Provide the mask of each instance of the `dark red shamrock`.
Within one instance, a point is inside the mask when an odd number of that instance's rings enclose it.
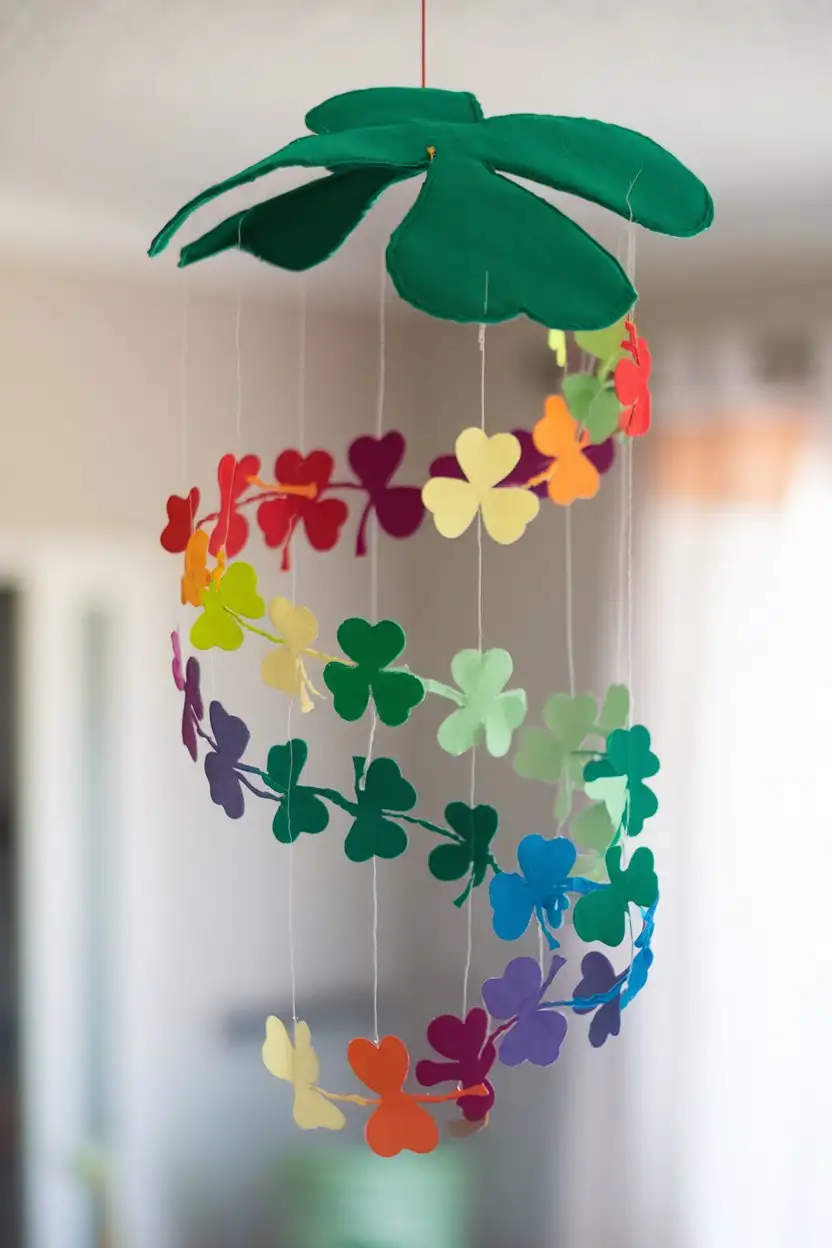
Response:
[[[292,495],[264,501],[258,509],[257,517],[268,547],[283,547],[281,567],[285,572],[291,566],[290,553],[291,539],[298,524],[302,522],[311,546],[318,551],[328,551],[337,544],[341,529],[348,516],[347,505],[341,499],[320,497],[330,485],[334,464],[332,456],[324,450],[316,450],[305,456],[298,451],[290,449],[280,453],[275,464],[275,478],[278,483],[290,485],[311,485],[315,487],[314,497]]]
[[[469,1011],[464,1021],[453,1015],[440,1015],[433,1019],[427,1030],[428,1041],[439,1054],[452,1060],[444,1062],[421,1060],[415,1068],[416,1078],[422,1086],[432,1087],[449,1081],[465,1088],[483,1084],[487,1091],[486,1095],[466,1096],[459,1099],[459,1105],[465,1118],[470,1122],[482,1121],[493,1106],[495,1098],[494,1090],[487,1077],[496,1059],[496,1051],[493,1039],[488,1037],[488,1014],[480,1006]]]
[[[367,553],[366,529],[369,516],[374,508],[380,527],[394,538],[408,538],[418,529],[425,515],[419,486],[390,486],[391,480],[403,461],[406,446],[404,437],[400,432],[391,431],[379,438],[367,435],[356,438],[349,447],[348,458],[351,467],[369,497],[360,521],[356,543],[356,555],[363,556]]]
[[[620,427],[629,437],[642,436],[649,431],[651,420],[651,396],[649,386],[652,363],[651,353],[646,339],[639,337],[635,323],[629,320],[624,321],[629,336],[620,346],[630,354],[618,362],[614,376],[616,394],[623,407],[620,417]]]
[[[249,484],[249,478],[256,476],[260,466],[259,456],[245,455],[239,460],[231,453],[223,456],[218,465],[218,481],[220,493],[220,507],[209,541],[209,551],[215,558],[224,547],[227,558],[232,558],[242,550],[247,540],[249,528],[248,519],[238,511],[239,500]]]
[[[511,431],[520,443],[521,457],[512,472],[499,484],[504,487],[521,485],[542,474],[554,461],[539,452],[535,446],[531,432],[523,429],[515,429]],[[585,446],[583,453],[601,475],[610,471],[614,458],[614,441],[611,437],[602,443]],[[462,479],[464,475],[454,454],[439,456],[430,464],[430,477],[442,476]],[[545,498],[547,494],[547,484],[545,480],[531,489],[538,497]]]
[[[167,501],[168,522],[160,537],[161,546],[170,553],[181,553],[185,551],[188,541],[194,530],[195,519],[200,499],[200,490],[194,486],[185,498],[175,495],[170,496]]]

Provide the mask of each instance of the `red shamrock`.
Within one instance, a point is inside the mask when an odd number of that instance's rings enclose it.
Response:
[[[262,503],[258,509],[257,517],[267,545],[271,547],[283,546],[281,567],[284,571],[290,568],[290,545],[296,527],[302,521],[310,544],[315,550],[324,551],[332,549],[338,541],[341,529],[348,516],[348,508],[342,500],[334,498],[325,499],[321,496],[329,486],[334,466],[333,456],[322,450],[316,450],[305,456],[290,448],[279,455],[275,464],[275,478],[278,483],[289,485],[313,485],[316,492],[310,497],[293,495],[271,499]]]
[[[368,435],[356,438],[349,447],[348,456],[349,463],[368,495],[368,500],[361,518],[356,541],[356,556],[367,555],[366,528],[371,511],[375,509],[380,527],[394,538],[408,538],[418,529],[425,515],[419,486],[390,486],[390,482],[403,460],[406,446],[404,437],[400,432],[391,431],[379,438]]]
[[[427,1038],[434,1050],[452,1061],[442,1062],[423,1060],[416,1065],[416,1079],[424,1086],[432,1087],[445,1082],[453,1082],[464,1088],[479,1084],[484,1085],[486,1096],[475,1095],[460,1097],[459,1104],[466,1121],[477,1122],[486,1118],[494,1103],[494,1089],[487,1077],[496,1059],[494,1037],[488,1037],[488,1015],[484,1009],[475,1006],[463,1020],[453,1015],[441,1015],[433,1019],[427,1030]]]
[[[248,520],[238,510],[239,501],[249,484],[249,478],[257,475],[260,465],[259,456],[245,455],[238,461],[235,455],[229,453],[223,456],[218,465],[218,480],[220,492],[220,506],[209,542],[209,551],[215,558],[223,547],[228,558],[232,558],[242,550],[247,540],[249,528]]]
[[[197,487],[193,487],[185,498],[175,495],[170,496],[167,501],[168,522],[160,537],[161,546],[170,553],[183,553],[194,530],[194,523],[201,493]]]
[[[615,369],[614,377],[616,394],[623,407],[620,417],[620,428],[630,437],[645,435],[650,428],[651,412],[651,396],[649,386],[652,363],[650,350],[646,339],[638,336],[635,322],[624,320],[629,337],[620,345],[630,355],[620,360]]]

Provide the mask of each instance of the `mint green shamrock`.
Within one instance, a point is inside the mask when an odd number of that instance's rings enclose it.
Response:
[[[358,810],[345,842],[345,853],[352,862],[363,862],[375,857],[393,859],[405,852],[408,842],[407,834],[399,824],[386,817],[388,813],[394,814],[412,810],[418,800],[416,790],[403,776],[397,763],[392,759],[380,758],[373,761],[365,772],[365,758],[356,756],[353,760],[355,773],[355,787]]]
[[[513,672],[513,660],[507,651],[497,648],[482,652],[470,648],[456,654],[451,663],[451,673],[459,689],[434,681],[425,681],[427,690],[454,701],[458,708],[440,726],[437,736],[439,746],[451,755],[458,756],[484,741],[488,752],[495,757],[503,757],[509,752],[513,731],[521,725],[527,712],[527,699],[525,689],[504,689]]]
[[[404,650],[406,643],[405,631],[394,621],[386,620],[373,624],[361,618],[350,618],[341,624],[337,633],[339,644],[352,663],[334,661],[327,663],[323,673],[324,681],[334,696],[334,709],[341,718],[351,722],[360,719],[366,710],[372,697],[379,720],[387,726],[400,726],[409,718],[411,711],[424,699],[425,687],[418,677],[404,670],[388,670],[390,665]]]
[[[262,776],[267,787],[282,795],[282,799],[273,820],[273,832],[277,840],[283,843],[293,843],[301,833],[317,834],[324,830],[329,824],[329,811],[314,789],[297,784],[307,760],[308,745],[303,739],[292,739],[287,744],[273,746],[268,752],[266,772]]]
[[[650,748],[650,732],[643,726],[637,725],[629,729],[617,729],[609,734],[605,755],[586,764],[584,771],[584,781],[596,785],[605,780],[608,784],[615,778],[626,780],[627,800],[622,816],[627,835],[636,836],[641,833],[645,821],[657,813],[658,800],[652,789],[643,781],[659,772],[660,761]]]
[[[599,714],[595,699],[589,694],[576,695],[556,694],[551,696],[544,707],[543,718],[546,728],[525,728],[521,734],[519,748],[512,764],[518,775],[560,786],[554,811],[558,819],[567,819],[571,811],[573,790],[582,787],[586,755],[595,751],[587,748],[587,742],[594,738],[602,740],[618,725],[626,722],[629,709],[629,695],[625,686],[611,685]]]
[[[576,933],[585,942],[598,941],[614,948],[624,939],[628,909],[631,902],[645,908],[653,905],[658,896],[658,880],[655,872],[652,852],[644,847],[637,849],[625,871],[621,870],[621,845],[609,849],[606,855],[606,864],[610,881],[609,885],[582,896],[575,905],[573,922]]]
[[[492,806],[480,805],[473,808],[462,802],[452,802],[445,807],[445,819],[455,835],[456,844],[442,844],[432,850],[428,858],[429,871],[437,879],[443,881],[460,880],[468,873],[469,878],[465,890],[455,900],[454,905],[461,906],[466,901],[472,889],[482,884],[489,867],[497,867],[489,848],[498,828],[498,813]]]
[[[618,429],[621,410],[621,406],[612,383],[607,384],[593,374],[580,372],[569,375],[562,380],[562,392],[570,413],[578,424],[588,431],[591,442],[596,444],[605,441]]]

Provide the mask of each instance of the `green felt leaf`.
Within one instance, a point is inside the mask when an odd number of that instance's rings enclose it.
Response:
[[[566,330],[593,327],[624,314],[635,301],[635,292],[620,264],[577,225],[544,200],[463,155],[444,158],[437,139],[437,151],[415,205],[392,236],[387,253],[387,268],[398,293],[409,303],[428,314],[462,322],[501,322],[523,313],[545,325],[557,325]],[[487,310],[485,306],[485,272],[489,274]],[[467,127],[473,133],[482,126]]]
[[[462,706],[443,721],[438,730],[437,737],[438,743],[443,750],[454,757],[458,757],[479,743],[483,735],[483,727],[481,718],[475,710],[467,706]]]
[[[349,831],[345,843],[345,852],[348,858],[357,862],[366,861],[374,856],[389,859],[400,856],[407,848],[407,835],[402,827],[385,816],[390,813],[407,812],[415,806],[417,801],[416,790],[402,775],[398,765],[393,759],[382,758],[374,760],[364,774],[364,758],[354,758],[356,777],[356,798],[358,805],[358,814]]]
[[[576,342],[580,349],[592,355],[600,361],[602,366],[621,350],[621,343],[628,337],[623,318],[610,326],[599,330],[582,331],[576,334]]]
[[[358,664],[369,670],[380,670],[393,662],[405,649],[406,639],[404,631],[399,624],[391,620],[383,620],[373,624],[361,618],[351,618],[342,622],[337,631],[338,641],[345,653]]]
[[[343,719],[353,722],[364,715],[372,695],[379,720],[387,726],[399,726],[407,720],[412,710],[424,699],[426,689],[418,677],[404,670],[387,671],[386,666],[400,655],[406,644],[404,630],[396,622],[388,620],[372,624],[359,618],[343,621],[338,630],[338,638],[343,650],[354,662],[354,667],[337,661],[328,663],[323,671],[324,681],[332,694],[335,712]]]
[[[442,844],[432,850],[428,857],[429,870],[434,877],[441,881],[452,881],[460,879],[471,870],[471,855],[469,849],[463,845]]]
[[[413,786],[403,777],[398,763],[394,760],[386,758],[378,758],[371,763],[365,775],[363,788],[356,793],[360,808],[401,812],[408,812],[417,804],[417,793]],[[357,760],[363,766],[364,759]]]
[[[589,693],[573,696],[558,693],[551,696],[545,704],[543,715],[544,721],[561,742],[566,752],[571,752],[579,748],[594,725],[597,709],[595,700]]]
[[[424,700],[424,688],[421,681],[413,674],[401,671],[390,672],[384,671],[372,679],[372,692],[379,720],[388,727],[396,727],[401,725],[409,718],[411,711]]]
[[[630,697],[628,688],[620,684],[611,684],[608,689],[596,725],[603,734],[607,735],[614,730],[625,726],[629,715]]]
[[[459,123],[471,123],[481,121],[483,116],[481,108],[475,96],[469,93],[433,88],[409,87],[377,87],[352,91],[337,95],[308,111],[305,120],[308,129],[317,133],[334,132],[375,125],[387,125],[417,121],[429,123],[436,121]]]
[[[472,888],[478,887],[483,881],[492,863],[490,855],[490,846],[498,827],[498,815],[495,809],[487,805],[479,805],[473,808],[462,802],[452,802],[445,807],[445,820],[461,840],[457,845],[442,845],[432,850],[428,860],[429,870],[437,878],[443,880],[455,880],[469,875],[468,886],[454,902],[459,906],[464,902]]]
[[[635,851],[625,871],[620,871],[621,847],[617,846],[607,852],[606,860],[611,882],[623,899],[645,908],[653,905],[658,896],[658,881],[654,868],[654,859],[651,850],[645,847],[641,847]]]
[[[572,819],[570,826],[570,838],[584,848],[602,852],[606,851],[614,837],[618,825],[613,823],[606,805],[601,802],[585,808]]]
[[[185,267],[229,249],[239,248],[264,261],[291,271],[305,271],[324,261],[340,247],[383,191],[395,182],[414,175],[414,169],[403,172],[371,166],[337,172],[303,185],[253,207],[236,213],[183,248],[180,254],[180,267]]]
[[[289,788],[296,784],[305,766],[308,755],[308,745],[304,740],[293,738],[289,743],[272,746],[267,756],[266,783],[277,792],[285,793]]]
[[[564,758],[564,750],[558,740],[545,730],[536,728],[527,728],[521,734],[519,747],[513,762],[514,771],[523,778],[531,778],[550,783],[557,783],[561,775]]]
[[[283,843],[293,843],[302,833],[317,834],[324,830],[329,824],[329,812],[324,802],[312,790],[297,783],[307,760],[308,750],[307,743],[301,739],[293,739],[286,744],[273,746],[268,753],[266,773],[263,778],[268,787],[282,794],[283,798],[273,818],[272,829],[277,840]]]
[[[349,722],[354,722],[361,718],[369,705],[371,690],[369,677],[365,673],[339,662],[326,664],[323,674],[324,681],[333,696],[334,710],[339,717]]]
[[[624,938],[626,927],[626,907],[614,887],[611,885],[580,897],[575,906],[573,920],[575,931],[581,940],[588,942],[598,941],[612,947],[618,946]]]
[[[619,427],[621,406],[614,389],[611,385],[602,388],[589,405],[584,423],[590,437],[591,442],[597,444],[604,441],[615,433]]]
[[[386,859],[394,859],[406,851],[408,842],[406,833],[400,825],[380,816],[358,818],[352,825],[345,840],[345,852],[350,861],[363,862],[375,857]]]
[[[601,391],[601,383],[593,374],[584,372],[567,374],[562,383],[562,392],[570,413],[575,421],[581,426],[586,425],[590,408],[594,400]]]
[[[600,808],[606,810],[614,832],[620,827],[628,801],[628,782],[626,777],[613,776],[599,778],[592,781],[584,781],[584,792],[594,801],[602,804]]]
[[[582,118],[517,114],[489,118],[473,129],[470,154],[505,172],[582,197],[654,231],[682,237],[694,236],[709,227],[713,219],[713,202],[704,184],[672,154],[640,133],[609,123]],[[629,308],[609,316],[605,323],[609,327]],[[602,329],[601,322],[578,328]],[[555,318],[550,324],[562,324]]]
[[[504,757],[510,747],[513,733],[523,722],[528,707],[525,690],[503,690],[512,673],[513,662],[508,651],[496,648],[483,652],[469,648],[456,654],[451,663],[452,674],[461,691],[460,696],[454,698],[459,707],[440,726],[437,736],[441,748],[455,756],[461,755],[484,739],[488,752],[495,757]]]

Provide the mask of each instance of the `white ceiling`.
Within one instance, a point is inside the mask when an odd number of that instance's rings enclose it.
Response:
[[[158,227],[184,199],[303,133],[304,111],[334,93],[359,86],[417,83],[419,56],[419,0],[0,0],[0,247],[20,253],[71,254],[106,265],[150,265],[143,252]],[[653,269],[657,278],[750,248],[774,254],[832,249],[832,86],[832,4],[827,0],[540,0],[429,0],[429,84],[477,92],[487,113],[534,111],[596,116],[642,130],[673,150],[709,183],[717,203],[717,225],[709,240],[671,244],[641,235],[638,270]],[[413,190],[399,187],[319,278],[334,290],[359,295],[377,286],[371,261]],[[245,280],[286,281],[257,263],[233,257],[210,265],[215,280],[244,265]],[[237,204],[207,208],[194,234]],[[173,265],[167,255],[153,264]]]

